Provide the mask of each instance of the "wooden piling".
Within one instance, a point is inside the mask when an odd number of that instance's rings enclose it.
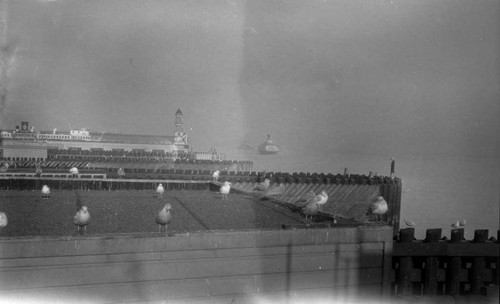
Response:
[[[429,229],[426,233],[426,239],[422,241],[413,241],[413,231],[408,229],[401,229],[399,240],[393,246],[393,259],[395,267],[395,293],[399,295],[419,295],[423,287],[423,293],[430,296],[440,294],[455,296],[462,294],[467,294],[473,297],[482,296],[490,296],[491,285],[498,285],[499,245],[497,239],[493,238],[488,239],[488,230],[475,230],[474,239],[470,241],[464,240],[464,229],[452,229],[451,234],[451,239],[441,238],[441,229]],[[412,284],[414,288],[412,294],[410,290]]]
[[[412,294],[412,287],[411,276],[413,269],[413,262],[411,256],[400,257],[398,279],[399,284],[398,285],[398,293],[403,296],[407,296]],[[415,232],[414,228],[408,228],[400,230],[400,243],[408,243],[413,242],[414,238],[414,232]]]
[[[469,280],[471,284],[471,291],[470,289],[471,294],[481,294],[483,286],[483,275],[486,265],[485,257],[480,256],[478,257],[474,257],[473,260]],[[476,230],[474,236],[473,243],[485,243],[488,238],[488,230]]]
[[[460,273],[462,261],[460,256],[453,256],[449,258],[447,269],[447,278],[446,293],[453,296],[460,294]],[[458,243],[462,241],[464,234],[464,228],[458,229],[452,229],[450,243]]]
[[[436,295],[438,292],[438,283],[437,279],[438,275],[438,268],[439,262],[437,256],[430,256],[425,258],[425,263],[424,286],[424,294],[429,295]],[[438,243],[441,238],[442,229],[427,229],[426,232],[426,236],[425,243]]]

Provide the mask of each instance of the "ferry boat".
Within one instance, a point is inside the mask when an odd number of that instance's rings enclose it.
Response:
[[[272,155],[276,154],[280,152],[280,148],[278,144],[273,140],[272,140],[270,135],[268,133],[267,137],[266,141],[265,141],[258,146],[258,152],[261,154],[268,155]]]

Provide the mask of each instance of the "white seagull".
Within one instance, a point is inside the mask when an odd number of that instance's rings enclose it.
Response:
[[[0,173],[4,173],[8,171],[9,165],[8,163],[4,163],[0,168]]]
[[[159,232],[161,232],[161,226],[165,226],[165,232],[167,232],[167,228],[168,224],[172,221],[172,216],[170,212],[171,207],[172,208],[170,203],[166,203],[164,207],[159,212],[156,218],[156,223],[158,224],[159,228]]]
[[[270,180],[266,178],[264,181],[264,182],[257,184],[254,189],[256,191],[260,191],[264,192],[268,190],[270,185]]]
[[[212,177],[213,177],[213,181],[218,181],[220,173],[219,170],[215,170],[217,171],[214,171]]]
[[[126,175],[123,169],[121,168],[119,168],[117,172],[117,173],[120,179],[121,178],[122,178]]]
[[[458,220],[450,226],[452,226],[454,228],[460,228],[465,226],[466,222],[463,218],[462,220]]]
[[[74,177],[79,173],[78,168],[74,167],[73,167],[68,171],[72,174],[73,174]]]
[[[83,227],[86,234],[86,226],[90,224],[90,214],[88,210],[87,206],[84,205],[78,208],[73,220],[74,225],[78,226],[77,227],[77,233],[80,234],[80,228]]]
[[[162,198],[162,196],[165,190],[164,189],[163,185],[160,183],[157,188],[156,191],[158,195],[158,198]]]
[[[47,185],[43,185],[42,188],[41,193],[42,191],[42,199],[45,200],[49,198],[50,196],[50,189]]]
[[[7,226],[8,222],[7,216],[4,212],[0,212],[0,228],[5,228]]]
[[[223,200],[226,199],[226,200],[228,199],[227,197],[230,192],[231,184],[229,181],[225,181],[223,185],[220,188],[220,193],[222,194],[222,198]]]
[[[306,222],[307,224],[308,220],[312,220],[313,216],[318,214],[320,210],[320,206],[325,204],[328,200],[328,196],[324,189],[321,193],[307,200],[306,205],[306,206],[301,209],[303,214],[305,214],[306,218]]]
[[[388,210],[388,205],[384,198],[381,196],[380,195],[377,199],[377,201],[371,204],[369,210],[369,214],[375,215],[379,217],[382,215],[386,214]]]

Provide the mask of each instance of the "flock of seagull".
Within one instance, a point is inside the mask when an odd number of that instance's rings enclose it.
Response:
[[[308,199],[300,210],[303,215],[305,215],[306,224],[312,221],[313,217],[321,213],[321,206],[326,204],[329,198],[327,193],[323,190],[318,194],[311,192]],[[87,206],[77,204],[77,210],[72,222],[77,228],[78,235],[81,229],[86,233],[86,228],[90,223],[91,216]],[[170,203],[166,203],[162,209],[158,213],[156,217],[156,222],[159,228],[160,233],[163,225],[166,233],[168,225],[172,220],[172,215],[170,211],[172,207]],[[383,197],[379,196],[375,202],[371,204],[367,215],[381,216],[387,213],[389,208],[387,203]],[[265,193],[270,190],[270,181],[267,177],[265,180],[254,187],[254,193]],[[228,195],[231,189],[231,182],[225,181],[221,186],[219,191],[223,200],[228,200]],[[47,185],[42,185],[41,196],[43,200],[48,200],[51,194],[50,189]],[[0,229],[6,227],[8,223],[7,215],[3,212],[0,212]],[[163,198],[163,194],[165,190],[164,186],[160,183],[157,187],[156,192],[158,198]],[[458,220],[451,225],[454,228],[460,228],[465,226],[466,220]],[[218,181],[220,173],[217,169],[212,176],[214,181]],[[415,223],[404,219],[407,226],[412,227],[416,225]],[[69,173],[78,174],[78,168],[71,168]]]
[[[301,213],[305,216],[305,221],[308,225],[313,219],[313,217],[319,215],[321,212],[321,206],[326,204],[329,198],[327,193],[324,190],[317,194],[311,191],[304,205],[300,209]],[[274,192],[279,195],[286,189],[281,185],[273,189],[270,189],[270,179],[265,178],[263,182],[259,183],[254,187],[253,194],[270,196],[274,195]],[[368,211],[368,215],[379,216],[386,214],[389,208],[387,203],[383,197],[379,196],[376,202],[372,203]],[[228,194],[230,193],[231,185],[230,181],[225,181],[220,188],[219,193],[221,194],[222,200],[228,200]],[[217,169],[212,176],[214,181],[218,181],[220,173]]]
[[[77,233],[79,236],[83,228],[83,234],[86,234],[86,228],[90,223],[91,218],[90,213],[87,206],[79,204],[77,199],[77,210],[75,215],[73,218],[73,222],[77,229]],[[172,221],[172,214],[169,212],[172,207],[170,203],[166,203],[164,207],[159,211],[156,217],[156,222],[159,226],[159,232],[161,232],[161,227],[164,226],[166,233],[168,224]],[[42,185],[41,195],[43,200],[48,200],[50,197],[50,188],[46,185]],[[0,229],[6,227],[8,223],[7,215],[3,212],[0,212]],[[156,191],[158,194],[158,198],[162,198],[164,190],[163,184],[159,184]]]

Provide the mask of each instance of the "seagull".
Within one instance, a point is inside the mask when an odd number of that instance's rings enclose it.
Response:
[[[78,168],[74,167],[73,167],[68,171],[72,174],[74,175],[72,176],[75,176],[79,173]]]
[[[86,226],[90,224],[90,214],[88,210],[87,206],[84,205],[78,208],[73,220],[75,226],[76,224],[77,228],[77,233],[80,234],[80,228],[83,227],[86,234]]]
[[[164,192],[164,188],[162,184],[160,183],[157,188],[156,191],[158,195],[158,198],[162,198],[162,196]]]
[[[126,175],[123,169],[121,168],[119,168],[117,173],[120,178],[124,177]]]
[[[213,180],[214,181],[218,181],[220,173],[219,170],[215,170],[217,171],[214,171],[213,176],[212,174]]]
[[[229,181],[225,181],[223,185],[220,188],[220,193],[222,194],[222,198],[223,200],[226,199],[226,200],[228,199],[227,197],[230,192],[231,184]]]
[[[375,215],[378,220],[380,220],[380,216],[386,214],[389,209],[389,205],[388,207],[386,200],[381,196],[377,197],[377,201],[372,203],[368,212],[366,215]]]
[[[306,205],[306,206],[301,209],[303,214],[305,214],[306,218],[306,222],[307,224],[308,220],[312,220],[313,216],[318,214],[320,210],[319,210],[321,205],[323,205],[328,201],[328,197],[327,193],[323,190],[321,193],[307,200]]]
[[[170,203],[166,203],[164,207],[159,212],[156,218],[156,223],[158,224],[159,228],[159,232],[161,232],[161,226],[165,226],[165,232],[167,232],[167,227],[169,223],[170,223],[172,219],[172,214],[171,216],[170,209],[172,208]]]
[[[41,193],[42,191],[42,199],[45,200],[49,198],[50,196],[50,189],[47,185],[43,185],[42,188]]]
[[[270,180],[266,178],[264,181],[265,182],[260,183],[255,186],[254,191],[260,191],[264,192],[268,190],[270,185]]]
[[[8,171],[9,165],[8,163],[4,163],[0,168],[0,173],[4,173]]]
[[[454,228],[460,228],[465,226],[466,222],[463,218],[462,220],[458,220],[450,226],[452,226]]]
[[[0,228],[5,228],[7,226],[8,222],[7,216],[4,212],[0,212]]]
[[[388,212],[388,205],[384,198],[381,196],[379,196],[376,202],[373,203],[370,207],[370,213],[376,215],[382,215]]]

